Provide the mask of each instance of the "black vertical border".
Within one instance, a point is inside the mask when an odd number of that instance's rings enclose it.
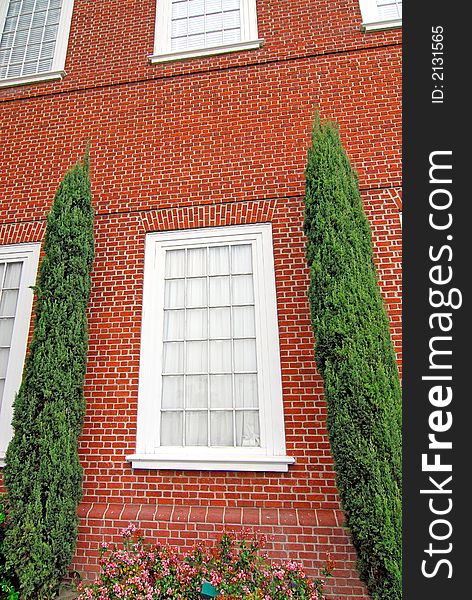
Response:
[[[472,259],[472,231],[470,217],[472,198],[472,141],[470,137],[472,105],[470,98],[472,29],[465,11],[467,5],[450,2],[407,0],[404,6],[403,25],[403,75],[404,91],[403,114],[404,204],[403,227],[404,249],[403,279],[404,283],[404,367],[403,371],[404,409],[404,565],[404,600],[429,600],[472,597],[468,548],[472,532],[468,510],[472,493],[472,444],[471,413],[472,397],[466,373],[472,373],[470,307],[470,278]],[[453,441],[452,450],[441,451],[441,462],[452,462],[452,473],[424,473],[421,464],[422,454],[428,452],[429,415],[435,409],[428,400],[428,391],[434,383],[422,380],[422,375],[429,375],[429,340],[435,333],[427,321],[436,310],[429,305],[429,270],[434,264],[428,256],[430,246],[437,249],[446,244],[451,246],[453,254],[450,263],[445,257],[450,254],[445,250],[441,264],[452,268],[452,281],[443,289],[457,288],[462,292],[463,304],[459,309],[440,308],[452,314],[453,327],[450,333],[452,356],[446,357],[452,364],[452,383],[453,399],[447,410],[452,411],[453,423],[449,431],[437,435],[438,439]],[[450,230],[437,232],[429,224],[429,195],[435,186],[429,183],[430,152],[452,150],[452,185],[445,186],[452,192],[453,202],[450,210],[453,220]],[[432,28],[444,28],[443,81],[433,79]],[[432,522],[441,518],[448,519],[453,527],[451,537],[443,541],[432,540],[429,530]],[[434,475],[439,483],[452,474],[452,482],[446,486],[453,493],[429,495],[420,493],[420,489],[435,489],[428,478]],[[453,501],[451,512],[443,516],[432,514],[428,504],[430,498],[437,498],[436,508],[447,507],[446,497]],[[444,91],[444,102],[432,103],[432,92],[435,88]],[[422,572],[422,562],[426,559],[429,574],[437,568],[437,574],[427,579]],[[439,535],[447,534],[447,525],[435,525],[433,531]],[[440,552],[429,555],[425,553],[431,543]],[[452,572],[446,563],[437,566],[442,558],[450,561]]]

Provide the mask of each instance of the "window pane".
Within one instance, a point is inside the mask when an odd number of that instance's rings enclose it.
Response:
[[[223,33],[223,40],[224,44],[228,44],[235,43],[239,42],[241,37],[240,29],[233,29],[229,30],[224,30]]]
[[[257,379],[257,375],[253,374],[235,374],[235,408],[258,408]]]
[[[209,281],[209,294],[210,306],[230,305],[230,277],[211,277]]]
[[[164,340],[184,340],[185,310],[167,310],[164,314]]]
[[[231,341],[210,341],[210,373],[227,372],[232,372],[231,349]]]
[[[186,412],[186,446],[208,446],[208,416],[207,411],[203,411],[199,412]]]
[[[223,18],[223,24],[225,30],[239,28],[240,26],[240,17],[239,10],[234,11],[225,12]]]
[[[238,9],[240,5],[240,0],[222,0],[223,4],[223,10],[231,10]]]
[[[204,46],[205,38],[204,34],[198,34],[190,36],[187,39],[187,46],[189,49],[196,48],[200,48]]]
[[[207,14],[209,14],[215,12],[221,12],[222,8],[222,5],[221,0],[207,0],[206,3],[206,10]]]
[[[185,250],[166,250],[165,276],[168,278],[179,278],[185,276]]]
[[[195,306],[207,306],[207,279],[202,277],[202,278],[187,279],[187,298],[186,305],[190,307]]]
[[[211,411],[211,446],[233,446],[233,415],[232,411]]]
[[[250,446],[254,447],[260,445],[259,414],[257,411],[238,411],[236,414],[236,446]]]
[[[5,346],[9,347],[11,343],[14,322],[14,318],[0,318],[0,346]]]
[[[232,300],[233,304],[252,304],[254,301],[253,284],[252,279],[252,275],[237,275],[232,277]]]
[[[187,317],[186,330],[186,340],[207,338],[207,320],[208,322],[207,309],[205,308],[203,309],[188,309],[186,312]]]
[[[210,308],[210,338],[229,338],[231,335],[231,314],[229,308]]]
[[[211,408],[232,408],[233,405],[232,400],[232,375],[210,375],[210,404]]]
[[[186,343],[187,350],[186,359],[186,373],[206,373],[208,368],[207,351],[207,342],[192,341]]]
[[[184,400],[184,376],[163,376],[162,401],[162,408],[183,408]]]
[[[251,245],[246,244],[242,245],[231,246],[231,261],[232,273],[236,274],[241,273],[252,273],[252,249]]]
[[[188,33],[191,35],[204,33],[205,29],[205,18],[202,16],[196,16],[194,17],[190,17],[188,21]]]
[[[186,376],[186,408],[208,408],[208,375],[199,375],[197,376]]]
[[[185,303],[185,279],[176,279],[174,280],[169,280],[165,282],[164,306],[167,308],[172,308],[183,307]]]
[[[236,372],[245,371],[257,371],[256,350],[256,344],[254,339],[244,339],[242,340],[234,340],[234,366]]]
[[[203,15],[205,12],[205,0],[189,0],[188,3],[188,12],[189,16],[199,15]]]
[[[222,275],[229,274],[229,246],[223,246],[221,247],[209,247],[209,275]]]
[[[206,30],[210,32],[213,31],[221,31],[223,28],[223,17],[222,13],[215,13],[207,16],[206,26]]]
[[[219,45],[223,43],[223,34],[222,30],[217,32],[210,32],[206,34],[206,46],[209,47]]]
[[[207,249],[205,248],[192,248],[187,250],[187,277],[196,277],[206,275],[207,271],[206,267],[207,265],[206,259]]]
[[[184,373],[184,342],[164,342],[163,361],[163,373]]]
[[[6,372],[8,361],[9,353],[9,349],[7,348],[0,348],[0,378],[6,378]]]
[[[4,278],[3,288],[19,288],[21,276],[22,266],[22,262],[17,262],[13,263],[7,263],[6,267],[5,280]]]
[[[7,316],[14,317],[16,310],[18,295],[18,290],[5,290],[1,293],[0,306],[0,316]]]
[[[182,430],[183,412],[166,412],[161,412],[161,446],[182,446]]]
[[[233,307],[233,327],[234,337],[255,337],[255,323],[254,306],[244,306],[242,307]]]

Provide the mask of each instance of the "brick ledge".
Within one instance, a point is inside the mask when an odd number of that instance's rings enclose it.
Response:
[[[79,517],[86,520],[95,519],[127,521],[154,521],[206,523],[234,525],[269,525],[292,526],[343,526],[344,518],[342,511],[330,509],[318,509],[314,510],[306,509],[214,507],[171,505],[108,503],[83,503],[79,506],[78,513]]]

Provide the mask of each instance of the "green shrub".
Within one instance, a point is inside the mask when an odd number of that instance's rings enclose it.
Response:
[[[77,441],[82,428],[85,407],[83,389],[88,344],[86,311],[90,290],[90,274],[94,251],[93,222],[88,155],[83,164],[77,163],[65,176],[58,189],[48,218],[44,244],[44,256],[41,262],[37,281],[34,329],[20,389],[15,400],[13,422],[14,436],[7,450],[4,480],[10,504],[9,522],[4,541],[7,568],[15,572],[19,581],[21,598],[47,599],[54,596],[72,558],[75,548],[77,529],[77,506],[81,496],[82,471],[77,452]]]
[[[339,491],[349,530],[358,555],[358,570],[373,599],[396,600],[401,597],[401,542],[402,534],[401,511],[401,393],[395,354],[390,335],[388,318],[381,297],[374,265],[370,228],[363,209],[356,175],[342,146],[337,128],[329,122],[323,124],[316,115],[305,174],[306,182],[306,203],[304,229],[307,237],[307,260],[311,270],[309,298],[316,345],[315,355],[318,369],[324,380],[325,396],[328,410],[327,425]]]
[[[322,600],[324,580],[330,576],[331,565],[327,564],[322,573],[323,579],[312,580],[307,577],[301,565],[293,561],[273,563],[260,553],[263,538],[237,536],[231,533],[224,533],[216,546],[212,548],[202,545],[196,546],[189,554],[181,555],[173,548],[163,545],[151,546],[138,536],[136,527],[132,524],[121,532],[123,536],[123,548],[102,546],[101,571],[96,581],[91,585],[82,585],[79,600],[112,600],[123,598],[130,600],[199,600],[203,597],[217,596],[226,600]],[[202,591],[210,595],[202,597]]]
[[[5,558],[3,551],[3,543],[7,521],[7,501],[5,495],[0,495],[0,600],[18,600],[19,596],[18,592],[16,590],[12,575],[6,571]]]

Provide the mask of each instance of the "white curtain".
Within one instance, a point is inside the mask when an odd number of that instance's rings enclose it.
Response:
[[[259,442],[259,426],[256,341],[252,248],[250,244],[203,247],[166,251],[166,264],[162,404],[162,445],[215,446],[257,446]]]
[[[22,262],[8,263],[4,262],[0,264],[0,406],[1,406],[6,375],[9,354],[12,341],[13,330],[21,278],[22,266]]]
[[[212,411],[210,416],[211,420],[211,446],[233,446],[234,443],[233,438],[233,411]]]

